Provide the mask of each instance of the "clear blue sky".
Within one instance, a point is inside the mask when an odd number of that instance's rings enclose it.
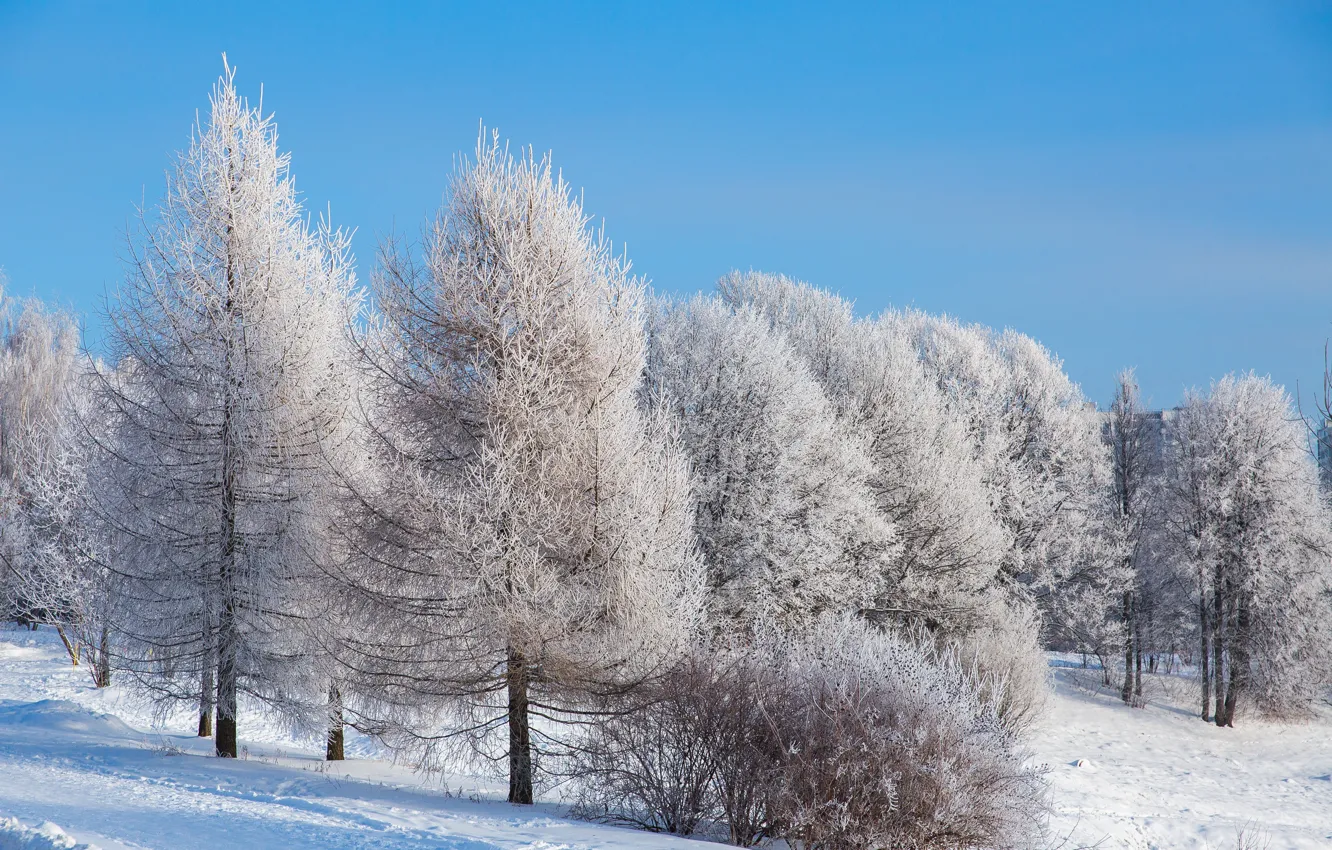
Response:
[[[471,150],[481,118],[516,143],[548,150],[640,272],[662,290],[704,290],[731,267],[785,272],[854,297],[862,313],[905,304],[1030,333],[1056,351],[1091,398],[1105,402],[1116,369],[1135,364],[1147,395],[1163,406],[1228,371],[1252,369],[1308,391],[1321,375],[1322,342],[1332,334],[1332,12],[1299,3],[888,3],[838,8],[780,3],[550,5],[500,4],[26,4],[0,0],[0,259],[13,287],[93,313],[120,276],[125,230],[140,199],[156,202],[171,155],[183,147],[227,51],[241,89],[273,111],[308,206],[354,228],[362,278],[368,278],[377,237],[392,230],[413,235],[440,199],[456,153]]]

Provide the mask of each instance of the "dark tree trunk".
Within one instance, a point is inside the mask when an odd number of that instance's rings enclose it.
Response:
[[[1226,632],[1225,627],[1225,596],[1223,584],[1224,568],[1219,561],[1214,571],[1212,631],[1213,672],[1215,701],[1214,723],[1218,726],[1225,726],[1225,717],[1224,704],[1226,700],[1224,670]]]
[[[237,696],[238,682],[237,655],[239,638],[236,621],[237,578],[239,461],[236,454],[238,440],[233,416],[239,402],[235,339],[228,338],[226,342],[223,377],[226,381],[220,433],[221,455],[221,556],[218,587],[220,607],[216,624],[215,642],[210,647],[217,659],[217,688],[215,749],[218,757],[237,758]],[[227,241],[227,281],[226,320],[237,326],[243,317],[235,315],[235,298],[239,288],[235,268],[234,227],[230,222],[226,225]],[[210,619],[205,627],[213,626]]]
[[[94,680],[97,688],[108,687],[111,683],[111,673],[109,639],[109,627],[103,626],[100,637],[98,655]]]
[[[1218,725],[1229,727],[1233,727],[1234,713],[1236,704],[1238,688],[1238,666],[1236,656],[1231,654],[1228,675],[1228,682],[1224,704],[1223,715],[1224,722],[1218,719]]]
[[[235,758],[238,754],[237,737],[237,708],[238,672],[236,668],[236,656],[234,616],[233,606],[229,602],[223,606],[219,623],[217,655],[218,659],[217,682],[217,714],[215,746],[217,757]]]
[[[340,761],[344,759],[345,726],[340,691],[336,685],[331,685],[329,691],[329,725],[326,744],[326,761]]]
[[[211,662],[205,667],[202,677],[202,683],[199,707],[198,730],[198,737],[212,737],[213,731],[213,714],[215,689],[214,672]]]
[[[216,665],[216,656],[212,649],[212,641],[213,637],[206,629],[205,634],[205,652],[201,683],[198,726],[198,737],[213,737],[213,718],[216,689],[215,675]]]
[[[1201,718],[1205,721],[1210,720],[1210,704],[1209,635],[1208,613],[1205,587],[1200,586],[1199,618],[1200,654],[1201,710]]]
[[[533,776],[528,695],[529,673],[525,660],[518,650],[510,648],[507,661],[508,720],[509,734],[509,803],[533,804]]]
[[[201,704],[198,721],[197,736],[203,738],[211,738],[213,734],[213,713],[210,699],[206,704],[201,699]]]
[[[1121,695],[1122,701],[1126,704],[1131,704],[1134,680],[1133,659],[1134,651],[1133,626],[1132,592],[1124,592],[1122,606],[1122,618],[1125,626],[1124,669],[1124,680]]]
[[[1135,706],[1140,707],[1144,705],[1142,688],[1143,658],[1141,635],[1135,636],[1135,671],[1134,702]]]
[[[1225,725],[1233,728],[1235,710],[1239,692],[1245,683],[1248,667],[1247,644],[1249,621],[1248,607],[1243,594],[1236,594],[1235,606],[1236,610],[1236,627],[1231,641],[1229,679],[1225,705]]]

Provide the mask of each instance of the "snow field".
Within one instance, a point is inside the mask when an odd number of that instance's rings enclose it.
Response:
[[[321,761],[317,741],[295,737],[251,708],[242,718],[242,740],[249,757],[228,762],[211,757],[211,743],[188,734],[192,718],[182,713],[155,730],[152,713],[117,686],[97,692],[82,668],[71,668],[54,632],[10,629],[0,631],[0,850],[99,847],[103,850],[206,848],[418,848],[532,850],[615,848],[698,848],[716,845],[572,821],[554,801],[523,809],[504,803],[500,784],[464,775],[424,776],[386,759],[370,741],[353,735],[347,746],[360,756],[334,766]],[[1271,850],[1309,850],[1332,847],[1332,727],[1326,714],[1305,725],[1277,725],[1242,716],[1233,730],[1201,723],[1193,705],[1197,683],[1177,676],[1150,676],[1145,709],[1127,709],[1112,689],[1099,688],[1099,672],[1056,666],[1051,706],[1033,741],[1038,759],[1049,765],[1053,804],[1051,847],[1151,850],[1234,850],[1240,829]]]
[[[470,777],[423,775],[383,759],[354,759],[333,766],[322,761],[321,751],[251,711],[242,716],[242,741],[249,758],[222,761],[212,756],[212,744],[189,733],[190,717],[172,717],[163,729],[152,729],[152,714],[116,687],[96,692],[82,669],[71,669],[53,630],[0,630],[0,817],[17,818],[0,837],[0,850],[75,846],[40,843],[33,826],[50,820],[75,840],[109,850],[137,850],[325,848],[329,850],[431,848],[450,850],[599,850],[603,848],[680,848],[712,845],[569,820],[554,802],[519,808],[507,804],[500,786]],[[348,741],[360,752],[372,751],[369,741]],[[105,711],[114,706],[130,723]]]
[[[1055,844],[1066,838],[1065,847],[1125,848],[1129,850],[1235,850],[1240,831],[1268,850],[1323,850],[1332,846],[1332,726],[1326,713],[1305,725],[1277,725],[1249,716],[1239,717],[1234,728],[1223,729],[1201,721],[1197,713],[1197,682],[1175,676],[1151,675],[1144,690],[1149,705],[1142,709],[1125,708],[1114,689],[1099,688],[1100,671],[1055,668],[1056,693],[1034,743],[1038,756],[1049,765],[1055,814],[1051,823]]]

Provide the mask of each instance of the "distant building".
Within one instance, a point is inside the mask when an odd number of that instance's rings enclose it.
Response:
[[[1332,418],[1328,418],[1313,431],[1320,481],[1325,488],[1332,490]],[[1163,460],[1171,422],[1177,418],[1182,408],[1177,407],[1169,409],[1141,411],[1140,415],[1152,425],[1151,430],[1153,434],[1153,449],[1159,460]],[[1108,430],[1111,420],[1111,411],[1099,410],[1096,412],[1101,418],[1103,428]]]
[[[1316,453],[1321,481],[1325,487],[1332,487],[1332,419],[1325,419],[1321,426],[1315,429]]]
[[[1141,411],[1138,415],[1147,422],[1151,437],[1151,449],[1156,456],[1157,462],[1163,462],[1170,423],[1177,418],[1181,410],[1180,406],[1167,409]],[[1108,433],[1112,419],[1113,411],[1101,410],[1097,412],[1101,418],[1103,430]]]

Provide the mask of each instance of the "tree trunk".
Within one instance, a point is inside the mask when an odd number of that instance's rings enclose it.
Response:
[[[66,649],[73,666],[75,667],[79,666],[80,658],[80,651],[77,642],[72,643],[67,636],[62,625],[57,625],[56,630]]]
[[[233,417],[238,402],[237,365],[234,361],[236,340],[228,338],[226,342],[224,361],[225,390],[220,434],[221,452],[221,556],[218,587],[221,605],[213,649],[217,659],[217,714],[215,747],[218,757],[237,758],[237,663],[238,637],[235,619],[236,592],[237,520],[239,479],[236,426]],[[235,274],[234,226],[230,222],[226,225],[227,241],[227,298],[225,306],[227,320],[235,324],[240,317],[235,316],[235,300],[239,287]],[[229,183],[232,178],[229,161]]]
[[[210,653],[205,662],[204,669],[201,676],[201,687],[199,707],[198,732],[198,737],[212,737],[213,731],[213,717],[215,686],[214,675],[214,660]]]
[[[1134,645],[1135,647],[1135,674],[1134,697],[1134,705],[1141,708],[1144,704],[1142,689],[1143,658],[1141,634],[1139,630],[1135,635]],[[1135,628],[1139,628],[1138,618],[1135,618]]]
[[[1225,726],[1233,727],[1234,715],[1239,692],[1247,676],[1248,661],[1246,640],[1249,623],[1248,607],[1242,593],[1238,593],[1235,600],[1236,616],[1236,627],[1231,641],[1230,656],[1229,682],[1225,706]]]
[[[329,726],[326,743],[326,761],[339,761],[344,760],[345,727],[340,692],[335,684],[330,686],[328,698],[329,702]]]
[[[1132,593],[1127,591],[1123,594],[1122,609],[1122,618],[1125,626],[1124,669],[1124,680],[1121,695],[1122,701],[1126,704],[1131,704],[1134,678],[1133,669],[1133,657],[1134,651],[1133,628]]]
[[[1213,670],[1215,702],[1214,720],[1217,726],[1225,726],[1224,704],[1226,700],[1224,670],[1226,629],[1224,629],[1225,607],[1225,594],[1223,584],[1224,567],[1218,560],[1214,573],[1212,632]]]
[[[1201,717],[1206,723],[1210,718],[1210,682],[1209,659],[1209,629],[1205,588],[1200,582],[1199,620],[1200,648],[1200,661],[1201,703],[1202,701]]]
[[[508,799],[510,803],[533,804],[533,777],[528,694],[528,671],[525,660],[519,650],[509,648],[506,673],[508,697],[509,756],[509,792]]]
[[[230,600],[222,608],[217,636],[217,711],[215,746],[217,757],[237,758],[237,685],[238,673],[236,662],[235,612]]]
[[[208,600],[205,596],[205,625],[203,633],[204,654],[201,675],[198,729],[198,737],[213,737],[213,717],[216,699],[216,682],[217,656],[215,642],[216,636],[211,627]]]
[[[109,642],[109,627],[104,625],[101,631],[94,683],[97,688],[105,688],[111,684],[111,672]]]

